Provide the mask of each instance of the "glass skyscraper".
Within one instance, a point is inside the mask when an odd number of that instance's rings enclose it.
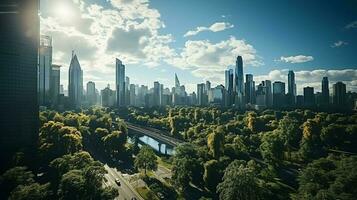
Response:
[[[243,102],[244,88],[243,83],[244,85],[243,65],[243,61],[241,56],[238,56],[236,60],[235,78],[235,95],[236,97],[235,102],[236,106],[241,107],[243,106]]]
[[[38,137],[38,115],[37,80],[38,49],[39,39],[39,22],[38,9],[39,5],[38,0],[1,0],[0,7],[0,89],[1,93],[0,104],[0,158],[1,160],[0,171],[7,167],[14,153],[18,151],[32,152],[35,151]]]
[[[73,53],[72,52],[72,57],[69,69],[69,81],[68,90],[69,98],[73,107],[80,107],[82,102],[83,96],[83,72],[79,63],[77,56]]]
[[[116,98],[117,106],[125,106],[125,65],[122,64],[122,61],[116,58]]]

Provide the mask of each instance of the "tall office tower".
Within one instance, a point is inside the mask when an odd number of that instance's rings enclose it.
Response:
[[[88,83],[87,81],[86,90],[86,94],[87,100],[89,105],[95,105],[97,101],[97,97],[95,83],[91,81],[89,81]]]
[[[312,107],[316,104],[315,103],[314,88],[312,87],[304,87],[303,90],[304,97],[303,102],[304,100],[304,106],[308,107]]]
[[[108,83],[108,85],[105,89],[101,90],[101,103],[103,107],[111,107],[115,106],[115,100],[116,98],[115,91],[114,91],[110,89],[110,85]]]
[[[285,83],[283,82],[277,81],[273,83],[273,106],[276,108],[280,108],[284,107],[286,103],[285,100]]]
[[[175,74],[175,86],[176,88],[180,87],[180,83],[176,73]]]
[[[240,108],[243,107],[244,85],[243,87],[244,82],[243,71],[243,61],[241,56],[238,56],[236,60],[235,78],[235,105]]]
[[[50,92],[51,90],[51,99],[52,105],[57,105],[58,103],[58,99],[60,92],[60,71],[61,65],[58,65],[52,64],[51,77]]]
[[[49,36],[41,35],[40,39],[38,69],[38,95],[39,105],[42,106],[49,106],[51,103],[51,96],[50,89],[51,79],[52,55],[52,38]]]
[[[116,99],[117,105],[118,107],[123,106],[125,106],[125,65],[122,64],[122,61],[117,58],[116,59]]]
[[[125,105],[129,105],[130,103],[130,79],[127,75],[125,78]]]
[[[153,95],[153,106],[160,106],[161,104],[160,99],[161,101],[161,94],[160,83],[157,81],[154,82]]]
[[[264,82],[264,81],[258,85],[256,93],[256,105],[258,109],[262,108],[266,108],[267,106],[267,99],[266,90],[267,88]]]
[[[129,89],[130,93],[130,104],[131,106],[135,106],[136,104],[136,97],[135,90],[136,92],[135,86],[136,88],[135,84],[130,84],[130,91]]]
[[[266,106],[268,107],[272,107],[273,102],[272,91],[271,81],[269,80],[265,80],[263,83],[266,88]]]
[[[215,105],[217,105],[222,106],[224,102],[225,98],[224,91],[224,87],[223,85],[219,85],[215,87],[210,90],[211,95],[210,100],[210,104]]]
[[[295,75],[294,73],[291,69],[288,73],[288,95],[287,93],[288,98],[288,102],[289,106],[291,106],[295,105],[296,101],[296,92]]]
[[[64,87],[62,83],[60,86],[60,94],[64,94]]]
[[[248,103],[253,104],[255,103],[255,82],[253,80],[253,75],[251,74],[246,74],[245,91],[245,100],[247,101],[245,101],[248,105]]]
[[[80,65],[78,60],[77,55],[72,52],[72,57],[69,69],[69,77],[68,94],[70,102],[71,102],[72,106],[76,107],[80,107],[82,102],[83,94],[83,72]]]
[[[338,82],[333,85],[333,104],[336,106],[341,107],[345,106],[346,102],[346,84],[345,84],[341,82]]]
[[[225,87],[227,91],[226,96],[226,106],[231,106],[233,103],[233,83],[234,77],[233,70],[231,69],[225,71]]]
[[[327,106],[329,103],[329,84],[328,77],[323,77],[322,82],[322,86],[321,101],[321,105]]]
[[[205,88],[205,84],[203,83],[199,84],[197,84],[197,105],[201,106],[206,105],[206,99]]]
[[[39,0],[2,0],[0,4],[0,22],[1,26],[0,31],[0,89],[1,93],[0,104],[0,158],[1,162],[0,169],[0,173],[9,166],[10,161],[14,153],[18,151],[32,152],[36,151],[39,124],[38,116],[37,83],[38,50],[39,38],[39,18],[38,14]]]
[[[212,90],[211,89],[211,82],[210,81],[206,81],[205,89],[208,94],[208,91]]]

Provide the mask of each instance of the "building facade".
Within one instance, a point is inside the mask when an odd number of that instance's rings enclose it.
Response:
[[[72,52],[72,57],[69,69],[69,76],[68,95],[72,106],[76,107],[80,107],[82,103],[83,97],[83,72],[80,65],[78,60],[77,55]]]

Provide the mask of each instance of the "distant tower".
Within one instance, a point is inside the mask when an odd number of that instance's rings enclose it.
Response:
[[[56,105],[58,104],[58,100],[60,92],[60,71],[61,65],[58,65],[52,64],[51,77],[51,86],[50,84],[51,97],[52,105]]]
[[[326,105],[325,106],[329,104],[329,84],[328,77],[323,77],[322,82],[322,105]]]
[[[175,74],[175,87],[178,88],[180,87],[180,83],[176,73]]]
[[[227,91],[226,96],[226,106],[231,106],[233,103],[233,87],[234,83],[233,82],[234,78],[234,74],[232,69],[230,69],[225,71],[225,87]]]
[[[97,99],[96,96],[96,90],[95,83],[91,81],[89,81],[88,83],[87,81],[86,89],[87,87],[86,92],[87,100],[89,105],[93,105],[96,104]]]
[[[125,106],[125,65],[122,64],[122,61],[116,58],[116,96],[117,106]]]
[[[83,95],[83,72],[80,65],[76,54],[72,53],[72,57],[69,69],[69,76],[68,95],[70,100],[73,106],[78,107],[82,104],[81,103]]]
[[[52,38],[49,36],[41,35],[40,40],[39,52],[38,79],[38,95],[39,105],[42,106],[49,106],[51,102],[50,86],[51,82],[52,52]]]
[[[273,106],[276,108],[280,108],[284,107],[286,103],[285,100],[285,83],[283,82],[277,81],[273,83]]]
[[[295,105],[296,101],[296,92],[295,75],[294,73],[291,69],[288,73],[288,98],[289,104],[290,106]]]
[[[243,65],[243,61],[241,56],[238,56],[236,60],[235,78],[235,92],[236,97],[235,102],[236,106],[241,107],[243,106],[243,102],[244,88],[243,83],[244,85]]]
[[[253,75],[251,74],[246,74],[245,92],[246,99],[246,103],[254,104],[255,102],[255,83],[253,79]]]
[[[346,106],[346,84],[345,84],[341,82],[338,82],[333,85],[333,104],[336,106],[341,107]]]
[[[303,88],[304,100],[304,106],[309,107],[311,107],[315,105],[315,101],[314,88],[312,87],[305,87]]]

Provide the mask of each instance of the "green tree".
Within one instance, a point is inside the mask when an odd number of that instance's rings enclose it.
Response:
[[[124,149],[124,145],[125,145],[127,140],[127,136],[125,132],[119,131],[111,131],[113,132],[103,137],[102,140],[105,148],[108,153],[113,156],[115,154],[113,153],[119,152]]]
[[[209,134],[208,138],[207,139],[207,145],[214,158],[218,159],[223,152],[224,146],[224,138],[225,140],[224,132],[222,127],[218,127],[213,133]]]
[[[284,151],[284,142],[276,131],[272,131],[274,132],[268,132],[263,135],[262,142],[260,146],[262,156],[267,163],[269,163],[270,166],[277,167],[282,163],[283,158],[284,154],[283,149]]]
[[[24,185],[20,185],[17,187],[16,187],[14,191],[12,191],[9,197],[9,200],[44,200],[49,199],[49,198],[51,194],[50,187],[49,188],[50,184],[49,183],[41,185],[42,184],[34,183],[30,183],[32,184]]]
[[[237,160],[235,160],[226,168],[224,174],[222,182],[218,184],[217,189],[219,196],[220,200],[234,200],[238,199],[245,200],[254,200],[262,198],[262,189],[257,182],[259,181],[256,177],[256,175],[252,169],[248,167],[244,166],[244,162]]]
[[[85,179],[82,174],[83,173],[79,170],[70,170],[70,171],[64,174],[61,179],[59,188],[58,193],[59,198],[62,199],[86,199],[85,194],[86,196],[86,190]]]
[[[217,160],[209,160],[211,161],[207,161],[204,165],[204,171],[203,180],[206,186],[210,191],[215,192],[216,190],[217,185],[221,182],[222,176],[222,174],[220,164]]]
[[[136,157],[134,163],[136,168],[137,167],[139,169],[144,169],[145,177],[147,174],[147,170],[157,170],[157,167],[158,163],[157,158],[154,152],[151,148],[147,146],[143,146],[140,150]]]
[[[19,185],[25,185],[34,183],[34,176],[32,172],[27,170],[27,167],[22,166],[18,166],[10,169],[5,172],[0,178],[0,183],[2,192],[7,196],[8,196],[11,191]]]

